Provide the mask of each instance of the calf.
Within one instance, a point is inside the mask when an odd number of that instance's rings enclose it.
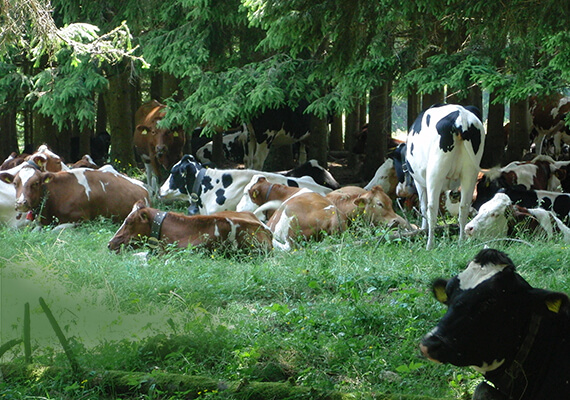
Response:
[[[166,200],[190,200],[189,214],[210,214],[218,211],[235,210],[244,193],[244,188],[257,173],[272,179],[272,181],[294,187],[304,187],[322,194],[328,193],[332,189],[319,185],[310,177],[293,178],[274,173],[251,170],[230,169],[224,170],[213,168],[206,168],[189,155],[185,155],[171,170],[171,174],[160,190],[160,197]]]
[[[26,157],[30,156],[31,155],[26,153],[18,154],[16,152],[12,152],[4,161],[0,166],[0,171],[3,171],[11,169],[19,165],[24,162]]]
[[[186,216],[182,214],[170,212],[164,212],[146,206],[144,202],[140,201],[133,206],[132,210],[108,244],[108,249],[119,252],[123,245],[139,246],[142,239],[152,238],[166,244],[176,244],[177,247],[200,246],[210,249],[229,246],[233,248],[248,250],[257,249],[272,250],[272,234],[251,212],[240,212],[228,211],[220,212],[209,215]]]
[[[5,173],[0,173],[0,180],[6,183],[13,183],[16,190],[16,196],[15,207],[18,212],[27,213],[31,211],[34,218],[38,217],[40,224],[44,225],[91,220],[99,216],[122,220],[129,214],[135,202],[142,199],[148,202],[148,193],[143,184],[116,172],[110,166],[97,170],[86,169],[82,168],[54,173],[50,172],[43,172],[37,167],[27,165],[15,174]]]
[[[422,228],[428,228],[427,248],[431,249],[434,244],[434,231],[441,192],[446,189],[453,189],[451,183],[462,188],[459,214],[460,240],[464,235],[464,228],[466,224],[482,156],[484,147],[485,133],[483,126],[478,116],[480,112],[475,108],[465,108],[459,105],[450,104],[433,106],[421,113],[415,121],[408,134],[406,149],[406,160],[408,171],[413,178],[418,193],[421,211],[423,217]]]
[[[570,228],[566,227],[562,221],[551,211],[540,208],[527,208],[514,204],[508,196],[504,193],[497,193],[492,199],[481,206],[478,213],[465,227],[465,232],[468,237],[504,237],[512,235],[516,226],[528,227],[533,232],[543,231],[549,238],[553,235],[555,231],[561,231],[566,241],[570,241]]]
[[[438,279],[432,286],[436,299],[448,307],[446,313],[434,329],[421,340],[420,349],[425,356],[434,361],[461,366],[471,366],[484,375],[485,380],[493,384],[494,388],[484,381],[475,389],[474,399],[500,399],[535,400],[540,399],[565,400],[570,398],[570,303],[567,294],[534,288],[516,273],[514,263],[505,253],[492,249],[485,249],[480,251],[463,272],[449,280]]]
[[[159,122],[164,118],[166,106],[154,100],[142,105],[135,114],[135,130],[133,139],[133,143],[137,152],[145,164],[148,185],[152,192],[156,192],[163,181],[174,164],[181,159],[186,138],[184,133],[181,130],[159,127]]]

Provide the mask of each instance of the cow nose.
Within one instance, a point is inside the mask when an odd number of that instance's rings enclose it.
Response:
[[[167,149],[167,146],[165,145],[159,145],[157,146],[156,147],[156,152],[157,156],[161,156],[166,153]]]
[[[465,225],[465,234],[468,236],[472,236],[474,232],[474,227],[472,226],[467,225],[466,227]]]

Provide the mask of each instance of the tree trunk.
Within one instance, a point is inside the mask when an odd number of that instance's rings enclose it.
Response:
[[[387,140],[391,135],[391,82],[386,82],[381,86],[372,88],[370,92],[368,133],[366,145],[366,158],[363,165],[362,178],[367,181],[371,179],[374,175],[379,166],[383,163],[387,152]]]
[[[50,149],[58,154],[57,149],[59,148],[58,139],[58,131],[57,127],[53,123],[52,118],[44,115],[38,112],[34,113],[34,129],[34,135],[32,143],[34,143],[34,152],[41,144],[47,144]]]
[[[344,147],[343,142],[343,134],[342,115],[334,115],[332,118],[330,137],[330,141],[329,146],[331,151],[338,151],[343,150]]]
[[[213,135],[212,140],[212,161],[216,164],[221,165],[225,160],[225,156],[223,146],[223,134],[220,132],[218,132]]]
[[[488,118],[487,123],[487,131],[483,156],[481,163],[481,168],[491,168],[500,165],[502,158],[503,160],[505,145],[505,132],[503,127],[505,108],[504,103],[493,104],[496,97],[495,93],[490,93]]]
[[[521,160],[525,150],[529,150],[530,143],[529,136],[528,99],[516,102],[511,102],[510,109],[510,131],[507,148],[503,160],[503,166],[513,161]]]
[[[3,143],[0,147],[0,164],[14,151],[20,153],[18,145],[17,131],[16,122],[16,111],[5,110],[0,116],[0,143]]]
[[[443,103],[444,99],[444,93],[443,89],[439,89],[441,90],[437,90],[430,93],[426,93],[422,94],[422,108],[420,109],[424,110],[430,107],[435,104],[439,104]]]
[[[306,139],[307,151],[307,161],[314,158],[319,164],[325,168],[327,168],[328,148],[328,141],[329,133],[326,118],[319,118],[311,114],[310,125],[310,129],[311,135]]]
[[[407,101],[407,130],[409,131],[410,128],[419,114],[421,110],[421,97],[415,91],[408,94]]]
[[[109,89],[105,95],[105,103],[111,138],[110,160],[118,169],[125,170],[135,165],[133,146],[133,133],[134,131],[132,119],[135,111],[131,109],[131,89],[129,81],[130,72],[128,64],[122,64],[115,68],[112,75],[108,77],[109,83]]]
[[[99,93],[97,103],[97,115],[95,133],[99,134],[107,131],[107,114],[105,104],[104,96]]]
[[[356,135],[360,132],[361,127],[359,113],[360,115],[360,107],[357,103],[352,111],[346,114],[345,121],[345,145],[344,143],[345,150],[349,151],[348,163],[348,167],[354,169],[357,165],[357,156],[353,153],[353,149],[355,142]]]

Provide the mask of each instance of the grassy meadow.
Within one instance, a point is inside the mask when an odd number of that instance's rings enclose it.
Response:
[[[61,370],[49,379],[0,380],[0,397],[7,399],[42,398],[74,399],[107,398],[173,399],[178,398],[233,398],[224,388],[228,382],[279,382],[323,392],[334,391],[355,399],[380,398],[386,394],[408,398],[467,399],[481,377],[470,369],[435,364],[423,359],[418,349],[419,339],[433,327],[446,310],[431,297],[430,284],[436,277],[448,277],[461,271],[485,243],[473,241],[458,244],[456,235],[440,234],[435,250],[425,251],[425,238],[391,239],[388,231],[360,226],[319,243],[310,243],[290,253],[246,254],[234,255],[190,249],[154,253],[144,249],[112,253],[105,247],[118,226],[105,219],[62,231],[0,230],[0,346],[23,335],[25,303],[30,307],[31,364],[36,368],[57,367]],[[207,377],[221,383],[215,389],[192,391],[158,389],[126,395],[101,390],[95,381],[67,374],[69,363],[56,336],[39,304],[40,296],[48,304],[82,369],[89,371],[117,371],[176,374]],[[491,241],[488,245],[507,252],[527,280],[534,285],[570,293],[570,253],[565,242],[524,237],[519,241]],[[5,365],[24,365],[25,347],[20,343],[6,351],[0,360]],[[303,398],[312,398],[311,391]]]

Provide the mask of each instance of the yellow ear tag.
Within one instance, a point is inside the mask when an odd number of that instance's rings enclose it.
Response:
[[[44,182],[45,183],[49,183],[51,180],[51,178],[49,177],[45,179]]]
[[[141,133],[142,135],[146,135],[148,132],[145,128]]]
[[[152,249],[154,249],[158,247],[160,242],[159,241],[157,238],[153,237],[149,237],[147,241],[147,246],[151,248]]]
[[[557,300],[547,301],[545,303],[546,305],[549,310],[555,313],[558,313],[562,304],[562,301],[559,299],[555,299]]]
[[[178,137],[179,135],[179,133],[178,132],[174,132],[173,135],[173,137]]]
[[[253,191],[251,195],[253,199],[256,199],[257,195],[257,191]]]
[[[448,298],[444,287],[440,286],[434,288],[434,293],[436,298],[439,302],[443,303],[447,302]]]

